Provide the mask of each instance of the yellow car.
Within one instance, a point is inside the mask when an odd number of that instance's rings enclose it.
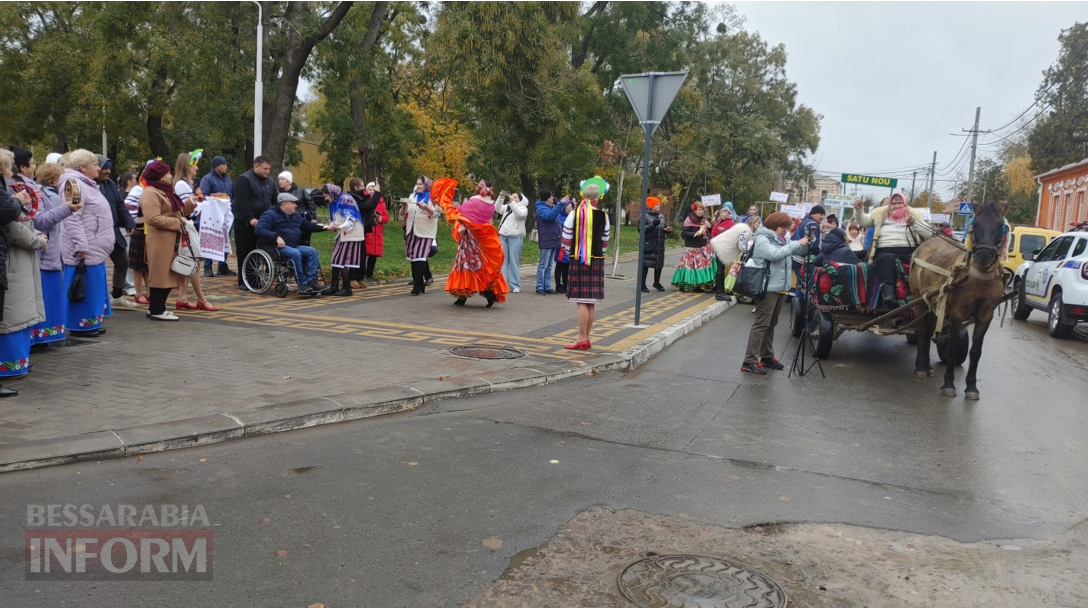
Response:
[[[1024,261],[1023,255],[1027,252],[1037,252],[1042,249],[1052,240],[1061,234],[1060,232],[1032,226],[1013,225],[1011,229],[1008,246],[1008,259],[1003,265],[1014,274]]]

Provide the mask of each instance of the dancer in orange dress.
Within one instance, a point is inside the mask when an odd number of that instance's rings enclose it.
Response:
[[[476,194],[457,208],[452,202],[457,184],[456,180],[445,178],[434,181],[430,199],[440,205],[447,219],[453,226],[453,236],[458,244],[453,266],[446,283],[446,291],[456,298],[455,305],[464,306],[468,298],[480,293],[486,300],[488,309],[496,302],[505,302],[509,288],[501,272],[504,256],[497,230],[490,222],[494,212],[494,203],[491,199],[492,189],[489,181],[483,179],[478,183]]]

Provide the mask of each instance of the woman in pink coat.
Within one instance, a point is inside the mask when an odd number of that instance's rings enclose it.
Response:
[[[83,205],[82,209],[62,221],[61,257],[64,265],[65,293],[69,290],[77,275],[83,275],[85,282],[84,296],[81,302],[69,301],[64,323],[69,334],[78,337],[97,337],[102,331],[103,317],[112,315],[105,263],[115,246],[114,222],[110,204],[100,192],[95,181],[99,173],[98,159],[94,153],[84,149],[79,149],[69,153],[69,168],[62,174],[58,189],[63,200],[69,190],[78,191]]]

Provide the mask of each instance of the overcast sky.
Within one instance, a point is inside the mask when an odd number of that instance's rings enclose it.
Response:
[[[936,149],[938,174],[944,168],[947,180],[956,177],[950,166],[965,139],[950,135],[972,127],[976,106],[982,106],[980,130],[995,129],[1009,122],[1033,103],[1044,70],[1058,58],[1060,30],[1088,19],[1087,2],[735,2],[748,30],[757,32],[771,44],[783,43],[788,54],[787,77],[798,85],[799,101],[822,115],[820,147],[814,158],[818,171],[855,173],[902,178],[903,168],[929,164]],[[938,182],[943,198],[951,191],[952,183]],[[980,135],[980,143],[1002,135]],[[909,171],[899,186],[910,187]],[[961,171],[966,179],[966,162]]]

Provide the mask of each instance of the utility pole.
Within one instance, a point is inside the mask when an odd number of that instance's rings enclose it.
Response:
[[[974,125],[971,131],[972,135],[972,139],[971,156],[969,170],[967,189],[967,201],[973,203],[973,197],[974,173],[977,145],[977,140],[979,132],[980,107],[977,107]]]
[[[914,199],[915,185],[916,175],[917,177],[917,171],[914,171],[912,175],[912,183],[910,191],[910,203],[913,203]]]
[[[935,183],[935,170],[937,151],[934,151],[929,180],[929,187],[927,197],[927,204],[932,211],[933,205],[933,195]]]

